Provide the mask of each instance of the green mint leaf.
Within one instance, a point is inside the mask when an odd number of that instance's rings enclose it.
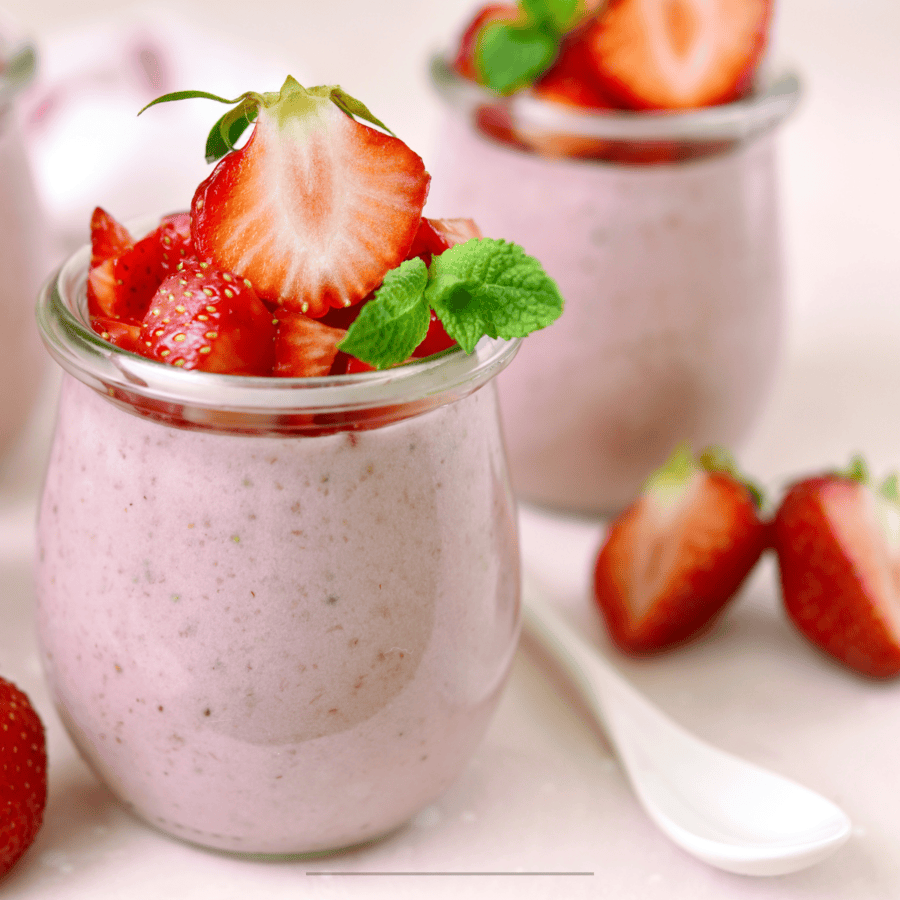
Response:
[[[485,238],[470,240],[452,247],[432,259],[424,300],[435,310],[448,334],[469,354],[483,335],[506,339],[524,336],[555,321],[563,311],[563,300],[556,285],[536,259],[530,256],[518,245],[501,240]]]
[[[500,94],[507,95],[530,85],[553,64],[559,50],[559,38],[537,23],[517,23],[495,22],[485,27],[479,40],[475,56],[475,63],[483,83]]]
[[[520,0],[520,7],[531,20],[541,26],[550,29],[561,36],[576,26],[581,18],[582,8],[582,0]]]
[[[339,349],[379,369],[388,368],[406,360],[425,337],[429,328],[430,312],[424,298],[428,275],[425,263],[417,257],[389,271],[372,300],[365,304],[343,339],[338,345]]]

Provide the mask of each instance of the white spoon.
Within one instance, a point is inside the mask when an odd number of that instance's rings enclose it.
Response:
[[[748,875],[780,875],[814,865],[838,849],[850,835],[852,825],[844,812],[830,801],[795,782],[714,747],[692,735],[664,715],[631,687],[571,625],[542,597],[538,585],[526,576],[523,587],[524,623],[527,632],[562,666],[608,735],[640,801],[649,816],[678,846],[709,864],[730,872]]]

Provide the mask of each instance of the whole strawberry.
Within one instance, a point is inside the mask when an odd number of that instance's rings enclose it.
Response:
[[[638,499],[611,524],[596,560],[594,575],[595,599],[614,643],[626,653],[643,654],[661,651],[697,635],[720,613],[758,560],[766,544],[766,526],[759,517],[760,494],[737,475],[731,460],[720,451],[707,451],[696,460],[687,448],[679,448],[668,462],[651,476]]]
[[[44,727],[25,694],[10,682],[0,678],[0,879],[10,870],[32,843],[42,824],[47,792],[47,766]]]
[[[900,499],[895,476],[878,487],[872,484],[863,461],[857,457],[845,472],[829,472],[797,481],[787,490],[773,521],[773,543],[777,553],[784,606],[789,617],[805,637],[829,655],[858,672],[881,679],[900,673]]]

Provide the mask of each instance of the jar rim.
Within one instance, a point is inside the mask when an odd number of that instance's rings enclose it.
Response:
[[[781,124],[797,106],[802,91],[800,79],[793,71],[762,72],[753,94],[733,102],[698,109],[645,111],[617,110],[583,110],[542,100],[526,90],[505,97],[460,76],[450,64],[446,53],[439,52],[432,55],[429,70],[432,85],[448,106],[461,112],[472,113],[485,108],[502,110],[514,126],[523,130],[534,128],[550,133],[608,140],[678,142],[709,141],[744,141],[762,136]]]
[[[171,424],[195,427],[199,424],[229,430],[306,430],[305,419],[292,426],[284,420],[299,416],[341,414],[391,407],[393,414],[387,418],[405,418],[396,409],[404,405],[412,416],[468,395],[491,379],[515,357],[520,340],[482,338],[470,355],[458,347],[435,356],[386,370],[344,375],[291,378],[233,375],[186,370],[148,359],[107,342],[91,328],[88,318],[86,288],[91,248],[87,244],[71,255],[47,281],[37,297],[36,316],[43,343],[56,362],[73,377],[124,406],[137,406],[134,413],[145,416],[144,401],[149,401],[153,409],[178,410]]]

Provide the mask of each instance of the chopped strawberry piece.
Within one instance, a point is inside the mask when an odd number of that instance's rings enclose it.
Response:
[[[473,220],[462,218],[451,218],[439,219],[422,217],[407,258],[420,257],[428,266],[433,255],[439,255],[452,246],[474,238],[479,238],[483,235]]]
[[[191,237],[191,223],[190,214],[185,212],[165,216],[160,225],[152,234],[161,246],[160,261],[160,280],[175,271],[180,263],[191,260],[195,255]]]
[[[682,450],[652,476],[639,498],[611,524],[596,561],[594,575],[595,598],[614,644],[627,653],[640,654],[656,652],[690,639],[706,628],[728,603],[759,558],[767,542],[766,527],[758,515],[757,501],[751,489],[726,467],[704,461],[701,466]]]
[[[91,246],[91,268],[96,267],[106,260],[120,256],[133,246],[133,240],[128,230],[108,213],[99,206],[94,209],[90,222]]]
[[[195,193],[192,206],[193,242],[200,256],[250,279],[261,297],[274,304],[318,318],[330,308],[357,304],[382,282],[386,273],[404,260],[416,234],[430,179],[419,156],[398,139],[359,122],[344,112],[328,96],[313,94],[289,79],[275,101],[260,105],[253,133],[245,146],[226,155]]]
[[[521,14],[516,4],[502,3],[493,3],[481,7],[466,27],[460,39],[456,56],[453,62],[454,69],[463,77],[474,82],[480,82],[481,78],[476,61],[479,40],[485,27],[496,22],[514,22],[521,19]]]
[[[554,63],[535,83],[532,90],[536,97],[565,105],[589,109],[610,109],[616,107],[610,97],[601,89],[594,71],[590,47],[579,32],[577,35],[563,42],[559,55]]]
[[[843,664],[863,674],[882,679],[900,674],[900,502],[894,481],[879,489],[870,484],[864,468],[858,462],[854,470],[843,473],[831,472],[799,480],[787,489],[772,524],[774,546],[777,552],[784,607],[791,621],[812,644]]]
[[[338,352],[337,345],[346,334],[346,330],[328,326],[301,313],[281,309],[277,314],[274,375],[278,377],[316,377],[330,374]]]
[[[442,323],[437,317],[433,309],[431,310],[429,328],[425,338],[413,352],[413,357],[422,358],[435,354],[456,345],[456,341],[447,334]]]
[[[45,733],[42,722],[25,694],[7,680],[0,678],[0,720],[3,724],[0,730],[0,879],[8,873],[31,845],[41,827],[47,798],[47,762]]]
[[[238,375],[270,375],[274,364],[275,326],[272,315],[258,297],[250,284],[232,273],[216,269],[208,264],[192,261],[185,264],[161,283],[142,322],[138,351],[149,358],[183,368]]]
[[[105,340],[120,348],[134,352],[139,352],[137,348],[141,333],[141,323],[137,321],[128,321],[108,318],[94,315],[91,319],[92,328]]]
[[[161,248],[155,234],[150,234],[115,258],[108,258],[90,271],[88,281],[88,301],[91,314],[112,318],[141,320],[160,282],[161,262]]]
[[[606,8],[586,32],[585,39],[592,66],[601,88],[621,105],[639,109],[664,109],[695,108],[733,101],[748,93],[765,48],[771,11],[771,0],[610,0]]]

